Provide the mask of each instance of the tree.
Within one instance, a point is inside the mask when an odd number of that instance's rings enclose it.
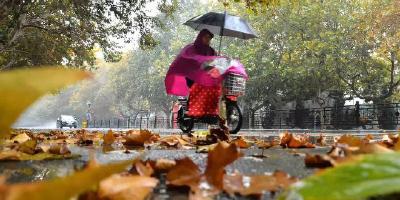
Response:
[[[24,66],[62,64],[78,66],[92,66],[94,62],[93,47],[99,45],[108,61],[116,61],[120,59],[120,54],[115,40],[119,39],[129,41],[133,39],[132,35],[138,32],[144,37],[140,40],[142,44],[151,45],[151,37],[150,32],[153,27],[160,24],[157,18],[149,16],[146,5],[153,0],[136,1],[132,0],[120,1],[98,0],[47,0],[5,0],[0,3],[0,69],[9,69]],[[165,13],[173,12],[176,2],[171,4],[164,0],[157,2],[158,10]]]

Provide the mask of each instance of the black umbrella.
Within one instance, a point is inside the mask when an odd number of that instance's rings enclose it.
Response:
[[[256,34],[247,22],[243,19],[237,16],[233,16],[226,13],[226,11],[223,13],[210,12],[193,18],[183,24],[197,30],[207,29],[214,34],[221,36],[220,41],[219,48],[219,52],[220,52],[222,37],[223,36],[233,37],[243,39],[248,39],[257,38]]]

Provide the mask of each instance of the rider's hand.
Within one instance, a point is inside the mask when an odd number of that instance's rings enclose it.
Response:
[[[215,78],[219,78],[220,76],[219,70],[216,68],[211,68],[213,69],[209,70],[209,75],[210,73],[211,77]]]

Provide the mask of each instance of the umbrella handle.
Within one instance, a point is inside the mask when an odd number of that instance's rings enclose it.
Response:
[[[226,17],[227,13],[226,11],[226,7],[225,6],[224,17],[220,33],[220,39],[219,48],[218,55],[221,55],[221,50],[222,38],[224,30]]]

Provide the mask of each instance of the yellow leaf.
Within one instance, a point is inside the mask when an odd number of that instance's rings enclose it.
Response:
[[[21,133],[23,134],[18,134],[18,135],[12,138],[12,141],[16,143],[19,143],[20,144],[25,142],[29,140],[31,140],[31,138],[25,133]]]
[[[147,196],[152,192],[154,187],[158,184],[158,180],[155,178],[144,176],[123,176],[116,174],[100,182],[98,194],[101,199],[120,200],[127,200],[131,199],[140,200],[146,199]]]
[[[103,145],[112,145],[114,143],[115,139],[115,138],[114,134],[112,130],[109,130],[103,137]]]
[[[58,154],[46,153],[48,152],[33,154],[33,155],[18,151],[12,150],[7,150],[5,151],[0,151],[0,161],[11,161],[11,160],[15,161],[19,161],[38,160],[52,160],[67,159],[76,158],[80,156],[78,155],[72,154],[68,154],[62,155]]]
[[[49,92],[53,92],[66,86],[74,83],[85,78],[89,77],[89,73],[75,69],[68,69],[60,67],[41,67],[43,68],[25,69],[21,69],[3,72],[0,73],[0,93],[2,97],[0,99],[0,136],[8,133],[10,127],[18,118],[22,112],[36,100],[43,95]]]
[[[9,185],[0,185],[1,197],[7,200],[26,200],[24,199],[37,200],[47,199],[68,200],[75,196],[91,189],[102,180],[112,175],[112,174],[124,171],[126,167],[132,164],[132,162],[136,162],[140,159],[136,159],[133,161],[129,160],[110,164],[90,167],[75,173],[72,175],[67,177],[46,181],[31,183],[24,183]]]

